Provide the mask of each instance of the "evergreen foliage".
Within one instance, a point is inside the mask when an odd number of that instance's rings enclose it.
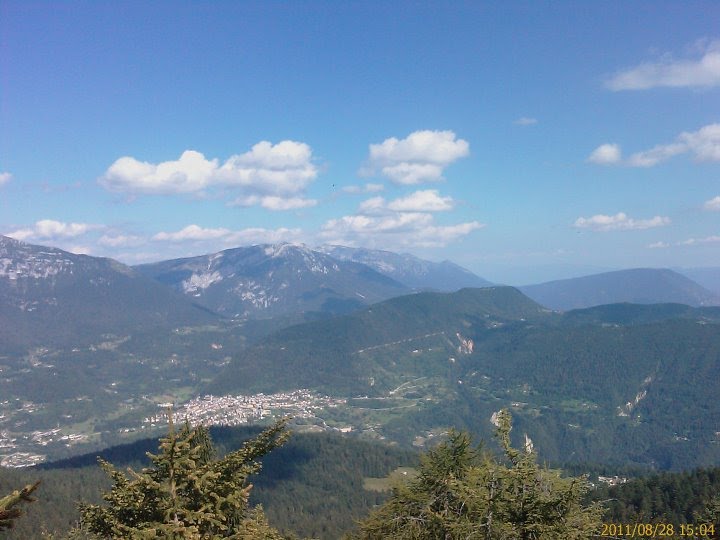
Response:
[[[714,468],[672,473],[663,473],[634,479],[620,485],[600,487],[590,494],[589,500],[606,501],[608,512],[605,519],[609,522],[624,523],[715,523],[720,531],[720,468]]]
[[[394,488],[392,498],[361,523],[356,539],[371,540],[387,538],[429,540],[464,538],[503,539],[577,539],[588,538],[599,531],[602,509],[599,504],[582,505],[582,498],[590,486],[584,478],[563,478],[558,471],[540,468],[530,444],[522,451],[512,448],[510,443],[511,417],[505,409],[498,415],[496,435],[505,453],[507,464],[498,462],[480,448],[474,449],[467,433],[451,431],[449,439],[423,457],[417,478]]]
[[[697,516],[697,523],[710,523],[715,525],[720,530],[720,495],[718,495],[710,501],[709,501],[703,510]],[[719,530],[717,534],[720,534]]]
[[[103,497],[108,505],[81,505],[81,529],[103,538],[124,538],[136,540],[153,538],[172,539],[283,539],[282,535],[268,525],[261,508],[250,508],[248,502],[252,485],[247,482],[248,476],[259,471],[261,465],[257,460],[286,441],[289,435],[285,420],[281,420],[244,444],[241,448],[218,459],[207,429],[203,427],[191,428],[187,423],[177,432],[171,421],[169,434],[161,440],[157,454],[147,453],[153,465],[138,473],[130,469],[128,475],[118,470],[110,463],[100,460],[101,466],[112,480],[113,486]]]
[[[15,490],[10,494],[0,499],[0,531],[14,527],[14,520],[22,515],[22,511],[17,506],[21,503],[28,503],[36,501],[30,495],[38,486],[41,483],[38,481],[33,484],[29,484],[21,490]]]

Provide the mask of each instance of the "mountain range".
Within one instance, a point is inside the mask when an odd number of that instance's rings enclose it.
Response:
[[[138,272],[196,300],[221,315],[237,318],[268,318],[301,312],[344,313],[375,302],[410,292],[407,287],[365,265],[349,261],[339,260],[301,245],[280,244],[276,245],[260,245],[231,249],[213,254],[136,266]]]
[[[0,396],[0,437],[24,437],[31,446],[34,432],[67,422],[69,434],[92,428],[92,437],[128,426],[156,403],[188,399],[201,393],[236,394],[306,388],[347,401],[324,412],[326,425],[349,426],[367,438],[384,438],[421,446],[453,424],[489,436],[488,417],[502,405],[513,408],[519,430],[525,430],[553,460],[616,460],[674,468],[684,459],[700,466],[720,457],[716,432],[720,414],[713,382],[720,378],[720,308],[706,307],[715,297],[696,283],[670,270],[641,269],[568,280],[544,286],[467,288],[452,292],[413,292],[415,288],[440,288],[429,277],[450,269],[458,279],[481,280],[451,265],[420,262],[396,254],[328,247],[322,252],[291,244],[256,246],[131,268],[113,260],[79,255],[0,237]],[[388,276],[361,262],[341,260],[335,257],[365,259]],[[569,307],[600,304],[583,310]]]
[[[520,287],[522,292],[539,303],[551,309],[568,310],[621,302],[641,304],[666,303],[679,303],[694,306],[720,305],[720,296],[700,285],[686,276],[669,269],[653,269],[647,268],[608,272],[570,279],[558,280],[539,284]]]
[[[362,248],[356,248],[334,245],[324,245],[317,248],[318,250],[340,260],[347,260],[364,264],[414,290],[434,290],[444,292],[452,292],[462,288],[473,287],[477,288],[491,286],[492,283],[476,275],[470,271],[450,261],[434,262],[421,259],[409,254],[399,254],[387,251]]]
[[[618,304],[562,313],[548,311],[512,287],[464,289],[455,293],[421,293],[392,299],[345,316],[295,326],[280,331],[235,356],[205,390],[218,394],[285,391],[298,385],[348,398],[349,411],[343,418],[369,434],[420,445],[425,437],[451,426],[466,427],[489,438],[491,414],[504,406],[512,409],[520,432],[525,431],[543,450],[543,458],[560,462],[634,463],[663,468],[713,464],[720,458],[720,409],[715,382],[720,379],[720,307],[693,308],[675,304],[640,305]]]

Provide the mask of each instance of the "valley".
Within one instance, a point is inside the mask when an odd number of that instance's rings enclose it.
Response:
[[[446,292],[421,290],[436,276],[447,283],[475,279],[451,265],[436,266],[396,254],[328,248],[317,254],[305,246],[261,246],[179,261],[168,261],[139,271],[116,263],[5,241],[0,312],[7,323],[0,361],[0,479],[39,474],[60,492],[76,475],[99,487],[103,482],[94,468],[96,454],[136,460],[167,433],[169,411],[174,421],[209,426],[223,434],[249,433],[286,416],[304,451],[289,450],[293,465],[269,456],[270,480],[255,479],[254,501],[265,504],[274,523],[323,538],[333,538],[353,526],[353,514],[386,500],[390,483],[414,478],[417,453],[437,447],[453,429],[467,430],[497,453],[493,420],[502,408],[513,414],[513,444],[533,446],[542,461],[580,473],[591,471],[597,486],[652,472],[715,466],[720,460],[720,409],[715,382],[720,379],[720,307],[705,305],[714,298],[678,274],[652,270],[600,276],[604,293],[622,301],[635,280],[660,280],[663,299],[685,299],[686,303],[614,303],[561,311],[547,308],[514,287],[489,285]],[[592,303],[592,279],[538,288],[564,302]],[[62,531],[69,527],[53,518],[53,512],[77,512],[60,501],[43,510],[42,522]],[[348,471],[329,457],[330,447],[354,456],[363,471]],[[297,512],[293,492],[304,492],[313,505]],[[335,262],[327,252],[357,260]],[[85,497],[96,501],[98,495],[84,488]],[[400,284],[380,270],[409,281]]]
[[[662,303],[619,303],[565,311],[551,311],[512,287],[465,288],[457,292],[413,292],[340,313],[317,311],[316,298],[350,299],[363,283],[388,284],[361,263],[336,261],[327,254],[289,245],[240,249],[194,259],[167,262],[143,269],[144,276],[117,264],[6,240],[3,245],[6,274],[0,290],[15,302],[1,308],[17,331],[0,353],[0,458],[5,466],[28,466],[163,433],[163,410],[172,405],[176,417],[210,425],[264,424],[291,414],[295,430],[340,432],[352,437],[425,449],[452,426],[465,428],[486,439],[492,434],[491,415],[503,407],[514,411],[519,435],[526,432],[549,461],[630,464],[666,469],[713,464],[720,455],[720,410],[711,381],[720,380],[720,308]],[[278,316],[216,313],[215,297],[248,301],[247,291],[229,283],[242,273],[284,295]],[[679,291],[702,291],[670,272],[643,271],[600,276],[620,292],[627,277],[664,280],[663,299],[676,282]],[[370,259],[377,269],[415,268],[426,279],[432,266],[384,252],[344,251],[343,256]],[[126,312],[117,326],[111,313],[132,300],[143,315],[131,326]],[[57,300],[46,304],[40,321],[36,311],[19,308],[49,294]],[[223,278],[203,281],[194,277],[201,267]],[[690,393],[694,399],[671,404],[665,397]],[[42,323],[52,317],[55,334],[42,334]],[[342,264],[354,264],[351,270],[326,280]],[[587,294],[589,280],[579,280],[580,294]],[[560,296],[566,299],[572,290],[564,285]],[[307,298],[311,303],[296,304],[293,298]]]

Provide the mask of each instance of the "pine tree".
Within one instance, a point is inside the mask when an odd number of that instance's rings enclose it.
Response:
[[[128,474],[119,471],[109,463],[101,460],[100,465],[112,479],[113,487],[103,496],[107,505],[81,505],[81,529],[102,538],[120,539],[221,539],[283,539],[282,535],[268,525],[261,508],[250,508],[248,502],[252,485],[248,483],[248,477],[260,470],[261,466],[257,460],[286,441],[289,435],[285,420],[279,421],[237,450],[217,459],[207,427],[191,428],[187,423],[177,432],[171,420],[168,435],[160,440],[158,454],[148,454],[152,465],[138,473],[130,469]]]
[[[698,524],[713,525],[713,530],[712,537],[720,538],[720,495],[718,495],[707,502],[703,511],[698,515],[696,520]]]
[[[391,499],[362,522],[355,538],[365,540],[385,539],[442,540],[473,538],[498,540],[563,539],[589,538],[600,530],[601,508],[596,505],[584,506],[581,501],[589,486],[585,478],[563,478],[558,471],[542,468],[537,463],[535,453],[528,444],[523,452],[510,446],[511,417],[506,410],[497,416],[497,437],[505,453],[506,463],[499,462],[481,448],[474,448],[467,433],[451,431],[448,440],[423,456],[417,478],[394,487]]]
[[[22,511],[17,506],[21,503],[30,503],[36,500],[29,495],[36,490],[40,483],[39,481],[34,484],[28,485],[21,490],[17,490],[6,496],[0,499],[0,531],[12,528],[14,524],[14,520],[22,515]]]

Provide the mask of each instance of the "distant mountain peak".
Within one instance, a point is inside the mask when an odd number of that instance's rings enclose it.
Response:
[[[367,304],[411,292],[399,283],[362,264],[340,260],[302,244],[285,242],[274,244],[264,244],[228,249],[222,252],[143,265],[135,268],[143,274],[195,298],[210,309],[231,317],[265,318],[310,312],[327,313],[347,312]]]
[[[17,245],[24,244],[24,242],[20,241],[8,236],[0,235],[0,247],[2,247],[10,245]]]
[[[411,288],[418,290],[425,290],[429,289],[447,292],[458,290],[464,287],[486,287],[493,284],[472,272],[450,261],[436,262],[428,261],[406,253],[400,254],[388,251],[324,244],[315,249],[339,259],[352,261],[368,265],[377,271]]]
[[[273,244],[262,244],[259,246],[263,247],[265,254],[271,257],[277,257],[285,255],[289,253],[298,253],[309,254],[313,253],[311,249],[303,243],[283,242]]]
[[[53,277],[66,272],[71,272],[76,260],[80,256],[55,248],[33,245],[13,239],[9,237],[0,236],[0,278],[6,278],[14,282],[20,279],[44,279]]]

